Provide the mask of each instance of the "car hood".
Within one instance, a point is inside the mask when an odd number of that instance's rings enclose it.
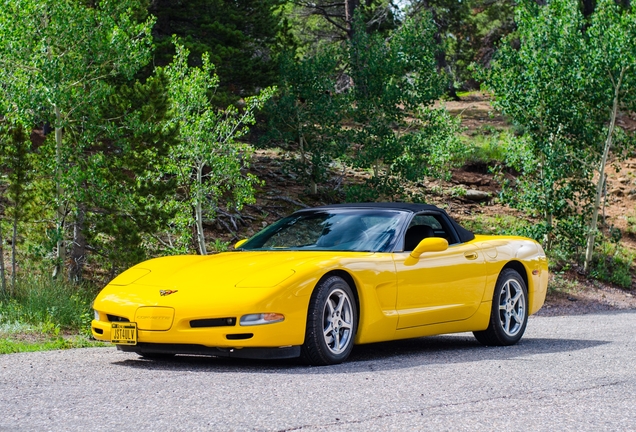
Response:
[[[124,272],[109,283],[98,296],[95,302],[96,307],[108,310],[111,304],[126,308],[143,305],[177,307],[184,305],[205,307],[209,311],[212,304],[214,309],[225,310],[247,303],[264,302],[278,291],[286,280],[292,284],[301,278],[304,283],[316,277],[326,269],[331,268],[341,259],[362,257],[371,253],[277,251],[273,252],[231,252],[208,256],[173,256],[154,259],[139,264]]]
[[[237,288],[263,288],[274,287],[300,271],[310,271],[318,268],[327,269],[340,260],[369,256],[373,253],[361,252],[335,252],[331,251],[321,252],[294,251],[232,252],[206,256],[187,255],[163,257],[143,262],[126,271],[110,282],[109,286],[126,286],[131,284],[169,289],[175,289],[186,286]]]

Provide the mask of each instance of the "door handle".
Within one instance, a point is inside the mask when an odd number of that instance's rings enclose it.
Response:
[[[475,252],[471,252],[469,253],[465,253],[464,255],[466,259],[470,260],[474,260],[478,258],[478,254]]]

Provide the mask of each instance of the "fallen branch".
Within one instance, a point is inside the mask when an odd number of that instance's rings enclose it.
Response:
[[[278,200],[290,203],[299,206],[303,208],[309,208],[311,207],[303,203],[284,196],[275,196],[268,199],[273,200]]]

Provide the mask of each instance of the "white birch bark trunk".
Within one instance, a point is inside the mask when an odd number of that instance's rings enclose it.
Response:
[[[599,170],[599,178],[596,187],[596,192],[595,201],[587,238],[587,242],[584,266],[584,272],[588,271],[593,258],[594,248],[602,193],[605,180],[605,169],[612,144],[619,102],[619,96],[623,78],[626,68],[623,67],[617,82],[615,85],[613,103],[607,137],[605,142],[603,154]]]
[[[61,126],[61,112],[58,106],[55,106],[56,126],[55,130],[56,150],[56,196],[58,205],[57,210],[57,227],[60,237],[57,242],[57,263],[53,273],[53,277],[57,277],[57,275],[62,274],[65,266],[66,257],[64,239],[64,230],[65,208],[62,202],[64,192],[60,180],[62,160],[62,136],[63,134]]]
[[[0,294],[4,295],[7,293],[6,282],[6,277],[4,257],[4,246],[2,226],[2,222],[0,219]]]
[[[204,234],[203,228],[202,213],[202,196],[201,191],[202,185],[203,167],[202,163],[197,166],[197,185],[196,198],[194,207],[195,215],[195,219],[197,234],[197,241],[199,249],[199,253],[202,255],[207,255],[207,251]]]

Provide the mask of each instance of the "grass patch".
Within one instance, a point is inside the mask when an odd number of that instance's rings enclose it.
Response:
[[[636,216],[628,216],[626,219],[627,222],[626,233],[633,236],[636,236]]]
[[[526,235],[525,233],[530,225],[528,221],[514,216],[504,215],[489,216],[485,215],[478,215],[472,219],[462,220],[461,222],[463,226],[476,234],[493,235]]]
[[[4,339],[0,339],[0,354],[7,354],[23,352],[30,352],[54,350],[93,347],[99,347],[108,346],[108,344],[92,340],[84,336],[63,337],[61,336],[51,338],[47,340],[20,340],[23,335],[15,338],[11,337]]]
[[[56,330],[68,330],[88,334],[92,315],[90,306],[95,294],[95,289],[89,286],[83,285],[77,286],[64,281],[55,280],[47,277],[30,277],[18,281],[11,294],[0,297],[0,324],[13,323],[29,324],[46,332]]]
[[[33,276],[19,280],[11,292],[0,296],[0,354],[88,347],[105,345],[91,339],[90,324],[92,317],[91,303],[97,290],[87,285],[74,285],[67,282],[44,277]]]
[[[467,163],[480,163],[488,165],[505,162],[506,156],[506,148],[501,145],[498,134],[491,136],[485,136],[481,135],[477,136],[472,139],[472,146],[469,155],[467,159]]]
[[[571,279],[565,276],[565,271],[560,271],[558,272],[553,272],[548,284],[548,294],[570,294],[574,293],[578,291],[579,285],[575,279]]]
[[[636,259],[636,252],[633,251],[616,243],[605,241],[597,248],[589,271],[590,276],[601,281],[612,283],[628,290],[632,285],[632,265]]]

